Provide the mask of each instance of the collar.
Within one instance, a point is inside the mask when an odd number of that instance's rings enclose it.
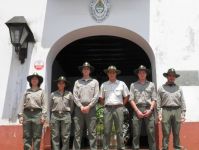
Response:
[[[31,88],[29,89],[28,90],[28,91],[35,92],[39,91],[40,90],[42,89],[40,88],[36,89],[38,90],[34,90]]]
[[[114,80],[116,81],[112,82],[109,80],[108,79],[108,84],[118,84],[119,82],[119,80]]]
[[[87,81],[94,80],[90,77],[87,79],[81,78],[82,81]]]
[[[149,81],[147,80],[145,80],[144,84],[149,83]],[[143,85],[140,81],[139,79],[137,82],[138,83]]]
[[[66,91],[64,91],[62,95],[59,91],[58,89],[56,92],[56,93],[63,96],[64,94],[65,96]]]
[[[176,86],[176,84],[174,83],[170,83],[166,82],[165,85],[168,86]]]

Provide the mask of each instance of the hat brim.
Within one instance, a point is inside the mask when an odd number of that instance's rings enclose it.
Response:
[[[64,81],[66,84],[70,84],[71,83],[67,80],[54,80],[54,82],[59,83],[57,82]]]
[[[140,72],[138,71],[144,71],[148,74],[150,74],[150,70],[148,69],[135,69],[134,72],[136,75]]]
[[[40,85],[43,81],[43,77],[39,75],[30,75],[28,76],[27,77],[27,81],[30,82],[32,81],[30,80],[34,77],[37,77],[39,81]]]
[[[106,73],[106,74],[111,70],[112,70],[116,72],[116,74],[121,74],[121,71],[119,70],[111,69],[107,70],[109,69],[104,69],[104,73]]]
[[[81,72],[84,67],[86,67],[90,68],[91,72],[94,72],[95,68],[92,66],[79,66],[78,68],[80,72]]]
[[[163,73],[163,76],[167,78],[167,77],[169,73]],[[180,77],[180,75],[175,73],[172,74],[174,74],[176,78]]]

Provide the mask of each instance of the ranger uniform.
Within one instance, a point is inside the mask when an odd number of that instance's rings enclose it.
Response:
[[[145,122],[145,125],[148,137],[149,148],[150,150],[154,150],[156,149],[155,136],[155,119],[153,111],[153,109],[151,109],[152,101],[156,101],[157,99],[156,91],[154,83],[151,82],[146,80],[144,81],[146,82],[142,83],[138,80],[137,82],[131,84],[130,89],[130,95],[129,102],[134,101],[138,110],[134,110],[132,122],[133,130],[133,142],[132,140],[133,148],[135,150],[139,150],[140,147],[139,146],[140,137],[142,122]],[[136,111],[140,111],[144,114],[147,110],[151,111],[151,115],[149,117],[139,118],[138,117],[136,113]],[[137,75],[140,70],[144,70],[147,74],[149,71],[146,67],[141,65],[138,69],[134,70]]]
[[[23,130],[24,146],[24,150],[31,150],[32,144],[33,143],[34,150],[39,150],[40,148],[40,143],[41,139],[42,129],[43,124],[42,124],[41,120],[45,120],[47,113],[47,100],[46,95],[42,89],[38,87],[38,89],[34,90],[31,88],[26,91],[21,102],[19,115],[18,113],[19,118],[23,117]],[[42,82],[43,82],[43,78],[39,75],[36,73],[34,73],[34,74],[27,77],[27,79],[31,87],[31,80],[33,77],[37,77],[39,81],[39,87]]]
[[[159,88],[158,93],[158,103],[157,107],[159,116],[162,118],[162,123],[163,141],[162,139],[163,150],[168,150],[169,134],[170,136],[170,133],[172,128],[173,138],[173,146],[175,150],[181,150],[179,134],[180,132],[181,119],[184,119],[185,117],[186,107],[184,98],[183,93],[180,87],[173,82],[174,83],[171,83],[167,82]],[[180,76],[181,75],[176,74],[175,69],[172,68],[168,70],[168,72],[163,74],[164,77],[166,77],[170,74],[173,74],[176,78]]]
[[[97,80],[90,77],[87,79],[82,78],[76,81],[74,87],[73,91],[74,99],[75,104],[76,104],[74,117],[75,131],[75,135],[73,145],[73,150],[79,150],[81,147],[81,140],[85,122],[88,130],[88,137],[90,145],[90,149],[92,150],[96,150],[97,149],[96,136],[96,104],[98,101],[99,88],[99,84]],[[85,67],[91,68],[90,69],[92,72],[94,68],[87,62],[86,62],[81,66],[79,68],[80,72]],[[90,111],[87,113],[83,113],[81,110],[82,105],[83,106],[88,106],[90,107]]]
[[[123,150],[125,149],[124,142],[123,131],[124,113],[123,114],[124,103],[123,99],[128,97],[129,96],[129,92],[128,88],[124,82],[122,81],[116,80],[113,82],[109,80],[110,81],[105,82],[101,85],[99,97],[104,100],[104,107],[105,105],[104,112],[104,129],[103,148],[104,150],[108,150],[109,148],[113,122],[115,127],[117,138],[117,149],[119,150]],[[105,69],[104,72],[107,73],[112,70],[118,74],[122,71],[118,70],[117,69],[115,66],[109,66],[108,69]]]
[[[61,92],[57,90],[51,94],[50,104],[51,118],[50,122],[51,124],[51,130],[52,148],[54,150],[69,150],[69,144],[71,128],[71,114],[73,110],[74,104],[73,105],[74,98],[71,92],[70,92],[66,90],[62,94]],[[67,86],[68,82],[65,77],[62,76],[58,78],[57,82],[64,81]],[[60,148],[60,144],[62,141],[62,148]]]

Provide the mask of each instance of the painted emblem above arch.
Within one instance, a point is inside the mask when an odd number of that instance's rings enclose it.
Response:
[[[99,23],[102,22],[109,16],[111,4],[110,6],[110,0],[91,0],[90,5],[90,12],[92,17],[95,21]]]

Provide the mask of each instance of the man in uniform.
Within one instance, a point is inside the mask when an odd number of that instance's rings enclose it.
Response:
[[[167,78],[167,82],[159,88],[158,93],[158,101],[157,105],[159,120],[160,121],[162,122],[162,126],[163,140],[162,139],[163,150],[168,150],[169,135],[170,135],[171,130],[172,128],[173,138],[173,146],[175,150],[180,150],[181,148],[179,135],[181,122],[185,122],[185,116],[186,108],[182,90],[181,90],[179,86],[175,84],[175,80],[181,75],[175,73],[177,72],[172,68],[167,71],[167,73],[163,73],[163,76]]]
[[[116,79],[117,75],[122,71],[118,70],[115,66],[109,66],[107,70],[106,68],[104,71],[108,76],[109,80],[101,85],[100,93],[99,95],[101,103],[105,105],[104,114],[104,129],[103,148],[104,150],[108,150],[109,149],[111,133],[112,129],[113,121],[114,123],[115,129],[117,136],[117,149],[120,150],[124,150],[125,148],[124,144],[123,131],[123,126],[124,116],[123,109],[124,105],[128,102],[129,91],[125,83]]]
[[[90,147],[91,150],[97,150],[96,135],[96,104],[98,101],[99,88],[99,84],[97,80],[90,77],[90,73],[94,70],[94,67],[92,66],[87,62],[85,62],[81,67],[80,65],[79,70],[82,72],[83,76],[82,78],[76,81],[74,87],[73,91],[74,97],[74,101],[77,107],[75,109],[74,123],[75,127],[75,135],[73,145],[73,150],[78,150],[81,148],[81,144],[82,132],[84,128],[84,124],[86,123],[86,126],[88,130],[88,136]]]
[[[141,65],[138,69],[135,70],[135,73],[138,77],[138,81],[134,83],[131,84],[130,89],[130,96],[129,100],[131,105],[134,110],[132,122],[133,128],[133,139],[132,143],[133,147],[133,150],[139,150],[139,145],[140,135],[142,123],[144,120],[145,124],[148,138],[149,148],[151,150],[156,150],[155,133],[155,126],[154,109],[156,102],[156,90],[154,84],[154,83],[147,81],[146,77],[149,72],[149,71],[145,66]]]

